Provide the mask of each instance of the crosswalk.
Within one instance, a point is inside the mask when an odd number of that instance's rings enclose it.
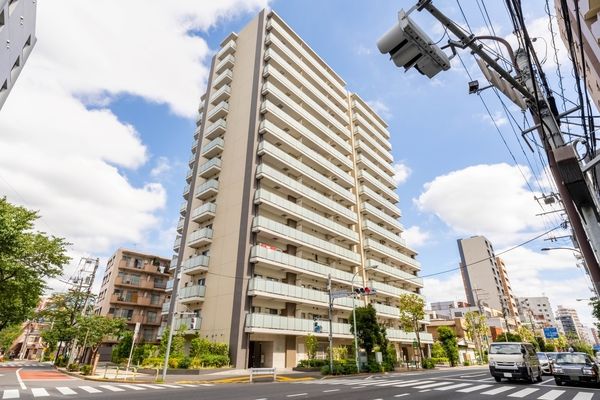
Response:
[[[307,381],[297,382],[297,384],[322,385],[344,385],[349,386],[353,389],[375,387],[410,389],[417,391],[440,391],[482,395],[481,398],[492,400],[494,396],[500,396],[512,399],[565,400],[600,400],[600,391],[593,391],[580,388],[570,390],[554,389],[550,386],[542,386],[538,385],[530,386],[523,385],[515,386],[500,384],[477,382],[462,382],[439,379],[411,379],[407,378],[399,379],[362,379],[340,378],[338,379],[325,379],[317,381]]]
[[[33,361],[29,362],[0,362],[0,368],[14,368],[33,367],[40,367],[47,366],[47,364],[45,364],[38,362]]]
[[[12,389],[0,390],[0,399],[20,399],[21,395],[30,394],[35,398],[63,396],[69,396],[75,398],[79,395],[88,394],[97,394],[115,392],[155,390],[178,389],[198,387],[215,386],[212,384],[101,384],[103,385],[91,386],[87,385],[81,386],[61,386],[45,388],[17,389]]]

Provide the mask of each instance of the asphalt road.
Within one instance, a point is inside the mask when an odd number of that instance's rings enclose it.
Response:
[[[504,381],[498,384],[490,377],[487,368],[474,368],[381,375],[325,379],[312,381],[244,384],[221,384],[210,386],[174,384],[164,385],[122,384],[85,381],[60,374],[53,375],[51,366],[22,366],[6,367],[0,364],[0,394],[2,399],[16,398],[31,399],[42,397],[70,397],[80,399],[114,399],[127,397],[132,400],[139,399],[182,400],[186,399],[235,400],[291,400],[298,399],[393,400],[403,397],[422,400],[438,399],[493,400],[503,399],[576,400],[600,399],[600,387],[584,387],[556,386],[552,377],[545,377],[542,383],[532,384]],[[17,369],[22,378],[23,388],[17,377]]]

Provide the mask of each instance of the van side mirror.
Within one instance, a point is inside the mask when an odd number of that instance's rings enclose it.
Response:
[[[521,353],[524,355],[528,354],[527,353],[525,348],[521,348]]]

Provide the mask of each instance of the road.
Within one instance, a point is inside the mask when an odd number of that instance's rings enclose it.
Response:
[[[226,400],[293,400],[297,399],[394,400],[403,397],[422,400],[444,400],[448,399],[475,400],[485,399],[496,400],[530,399],[547,400],[600,400],[600,387],[556,387],[552,377],[544,377],[544,381],[533,385],[522,382],[507,382],[497,383],[491,379],[486,368],[476,368],[433,371],[354,377],[335,378],[309,381],[247,384],[192,385],[176,384],[126,384],[85,381],[60,374],[47,365],[11,366],[0,364],[0,393],[3,399],[15,398],[30,399],[41,397],[70,397],[80,399],[117,399],[126,397],[132,400],[164,399],[175,400],[193,399]],[[17,378],[17,370],[23,384],[25,390]]]

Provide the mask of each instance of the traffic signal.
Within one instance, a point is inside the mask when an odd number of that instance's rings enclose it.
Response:
[[[403,67],[407,70],[414,67],[422,74],[431,78],[440,72],[450,69],[450,59],[427,35],[424,31],[415,24],[406,14],[404,10],[400,10],[398,16],[399,22],[378,40],[377,46],[381,53],[388,53],[394,62],[398,67]]]
[[[376,290],[372,288],[368,287],[362,287],[360,288],[355,288],[354,290],[355,294],[359,296],[362,295],[372,295],[376,294]]]

